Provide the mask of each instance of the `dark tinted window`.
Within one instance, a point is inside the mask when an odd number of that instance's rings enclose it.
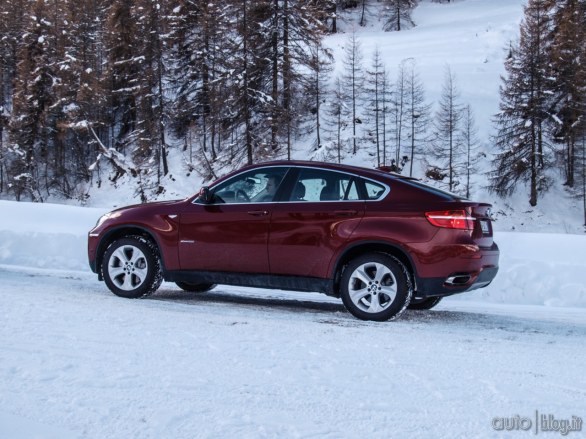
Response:
[[[313,202],[324,201],[331,201],[358,200],[360,199],[356,184],[355,178],[351,175],[325,170],[304,168],[299,171],[298,177],[291,194],[290,201],[309,201]]]
[[[381,198],[385,193],[386,187],[381,184],[373,182],[374,181],[364,180],[364,183],[366,192],[366,196],[368,200],[377,200]]]

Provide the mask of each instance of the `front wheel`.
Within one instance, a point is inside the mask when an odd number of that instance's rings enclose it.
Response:
[[[340,292],[344,304],[348,311],[356,317],[363,320],[385,321],[398,317],[409,304],[413,291],[410,275],[405,267],[399,260],[385,253],[370,253],[355,258],[347,265],[342,275]]]
[[[155,292],[162,282],[162,277],[158,253],[154,244],[140,236],[130,236],[115,241],[107,248],[102,261],[102,272],[104,280],[109,289],[116,295],[127,298],[138,298],[147,296]]]

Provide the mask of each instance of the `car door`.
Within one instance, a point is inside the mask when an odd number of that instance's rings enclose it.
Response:
[[[272,212],[268,249],[271,274],[326,278],[328,266],[333,255],[348,239],[364,214],[365,202],[360,199],[356,178],[349,174],[317,168],[298,168],[288,199],[275,205]]]
[[[246,273],[269,273],[269,266],[267,250],[269,227],[273,201],[278,194],[277,190],[288,168],[284,167],[259,168],[240,174],[211,189],[211,203],[205,204],[197,200],[180,217],[179,257],[182,270],[211,271]],[[269,193],[271,183],[276,186],[273,193]]]

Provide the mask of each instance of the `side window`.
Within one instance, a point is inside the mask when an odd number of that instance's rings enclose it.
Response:
[[[236,176],[214,188],[212,201],[215,205],[224,203],[229,204],[272,202],[285,175],[287,168],[278,167],[280,168],[270,168],[255,170]]]
[[[382,185],[372,182],[373,181],[364,180],[365,188],[366,190],[367,200],[378,200],[385,192],[385,187]]]
[[[295,184],[289,201],[307,201],[311,202],[326,201],[360,200],[354,176],[349,175],[332,171],[305,168],[300,170],[298,178]]]

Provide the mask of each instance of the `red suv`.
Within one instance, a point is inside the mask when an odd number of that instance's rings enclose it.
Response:
[[[249,166],[223,177],[190,198],[180,201],[150,203],[118,209],[103,216],[89,235],[89,259],[91,268],[115,295],[130,298],[144,297],[156,291],[163,280],[173,282],[186,291],[204,292],[220,284],[321,292],[341,298],[347,309],[359,319],[383,321],[396,317],[407,308],[430,309],[445,296],[487,286],[497,274],[499,250],[494,242],[488,204],[473,202],[425,185],[414,179],[378,170],[314,162],[282,161]]]

